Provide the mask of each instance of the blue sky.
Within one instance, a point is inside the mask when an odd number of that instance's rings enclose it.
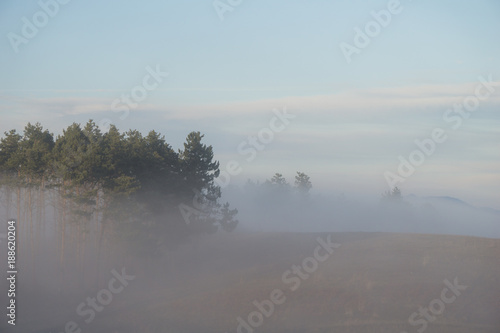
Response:
[[[242,1],[220,19],[211,1],[91,1],[73,0],[59,6],[58,11],[38,28],[38,33],[14,50],[8,34],[23,36],[23,16],[31,23],[42,9],[38,1],[3,1],[0,6],[0,132],[15,128],[20,131],[28,121],[41,123],[55,133],[74,122],[110,120],[121,129],[136,128],[144,132],[155,129],[163,133],[174,148],[180,148],[186,135],[194,129],[205,133],[223,167],[230,160],[238,161],[243,172],[231,178],[231,183],[240,184],[248,178],[261,179],[270,178],[274,172],[282,172],[291,182],[295,171],[300,170],[310,175],[315,188],[375,198],[388,188],[384,173],[397,171],[400,156],[407,158],[416,148],[414,141],[429,138],[434,128],[443,128],[449,137],[400,185],[405,194],[456,196],[480,206],[490,206],[500,209],[500,84],[456,130],[442,118],[447,109],[473,95],[480,76],[500,82],[500,2],[495,0],[463,1],[401,0],[389,23],[347,62],[340,48],[342,42],[354,45],[356,26],[362,30],[374,19],[371,13],[387,9],[391,1]],[[272,109],[284,110],[296,116],[250,163],[238,151],[238,145],[268,126],[274,115]],[[126,115],[111,111],[112,102],[141,84],[148,71],[157,67],[169,75]],[[53,4],[55,0],[47,0],[40,3]]]

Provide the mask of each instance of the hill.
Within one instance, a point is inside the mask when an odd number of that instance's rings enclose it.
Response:
[[[473,332],[496,333],[500,332],[500,240],[472,237],[417,234],[357,233],[316,234],[281,233],[259,234],[236,233],[228,235],[218,235],[200,240],[197,247],[186,246],[178,250],[184,254],[169,257],[169,269],[161,273],[150,271],[140,273],[130,287],[86,328],[93,332],[236,332],[240,324],[240,332],[394,332]],[[330,241],[341,245],[330,252],[322,245]],[[248,325],[253,320],[255,328],[241,324],[242,320]]]

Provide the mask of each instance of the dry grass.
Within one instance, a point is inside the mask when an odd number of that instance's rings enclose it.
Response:
[[[417,332],[416,328],[408,324],[408,317],[421,306],[427,306],[432,300],[440,297],[444,278],[452,281],[457,276],[459,283],[469,286],[456,301],[446,306],[444,313],[428,326],[426,333],[473,332],[500,333],[500,240],[458,236],[363,233],[334,233],[332,239],[342,245],[294,292],[281,279],[283,272],[293,264],[300,264],[305,257],[312,256],[318,234],[267,234],[235,235],[204,245],[203,252],[207,257],[215,258],[210,264],[217,268],[199,275],[190,274],[176,287],[129,293],[92,324],[93,332],[161,332],[236,332],[238,315],[245,318],[256,309],[251,302],[269,299],[269,293],[276,288],[284,290],[286,302],[275,307],[275,311],[256,332],[302,332],[315,333],[338,332]]]

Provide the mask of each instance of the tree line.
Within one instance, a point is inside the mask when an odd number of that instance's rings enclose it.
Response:
[[[38,239],[51,231],[56,235],[60,262],[64,264],[69,238],[75,261],[85,258],[85,246],[92,244],[101,251],[102,245],[111,239],[126,243],[136,254],[159,255],[178,245],[192,234],[214,232],[221,228],[227,231],[233,230],[238,222],[235,218],[237,211],[219,202],[221,190],[213,181],[219,174],[219,162],[214,160],[213,148],[202,143],[203,135],[199,132],[192,132],[188,134],[182,150],[176,151],[165,141],[165,137],[153,130],[144,137],[137,129],[121,133],[113,124],[104,134],[92,119],[83,126],[74,123],[63,130],[61,135],[55,136],[39,123],[26,125],[21,135],[14,129],[4,133],[0,141],[0,186],[3,203],[9,217],[17,218],[19,231],[25,237],[18,239],[20,245],[30,249],[35,260]],[[196,193],[196,201],[204,207],[203,214],[193,215],[187,222],[179,208],[180,204],[191,206]],[[47,214],[52,214],[54,221],[52,226],[45,222]]]

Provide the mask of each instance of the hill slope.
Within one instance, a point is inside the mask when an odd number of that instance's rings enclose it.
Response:
[[[202,251],[194,251],[200,265],[194,270],[183,268],[180,261],[176,270],[186,277],[174,287],[129,293],[126,299],[93,324],[94,332],[165,332],[236,332],[239,324],[241,332],[250,332],[249,320],[254,322],[257,332],[402,332],[415,332],[419,329],[428,332],[479,332],[498,333],[500,329],[500,240],[457,236],[364,233],[347,233],[331,234],[331,241],[341,244],[322,262],[305,258],[315,258],[315,249],[319,246],[318,237],[327,242],[328,234],[235,234],[202,243]],[[423,309],[432,305],[434,312],[418,315],[419,307]],[[283,293],[275,292],[274,297],[281,304],[268,305],[276,288]],[[301,267],[301,275],[294,273],[292,264]],[[323,259],[328,252],[322,248],[317,252]],[[459,286],[454,295],[449,285],[454,284]],[[413,319],[413,325],[408,321],[414,312]],[[260,311],[253,301],[261,305]]]

